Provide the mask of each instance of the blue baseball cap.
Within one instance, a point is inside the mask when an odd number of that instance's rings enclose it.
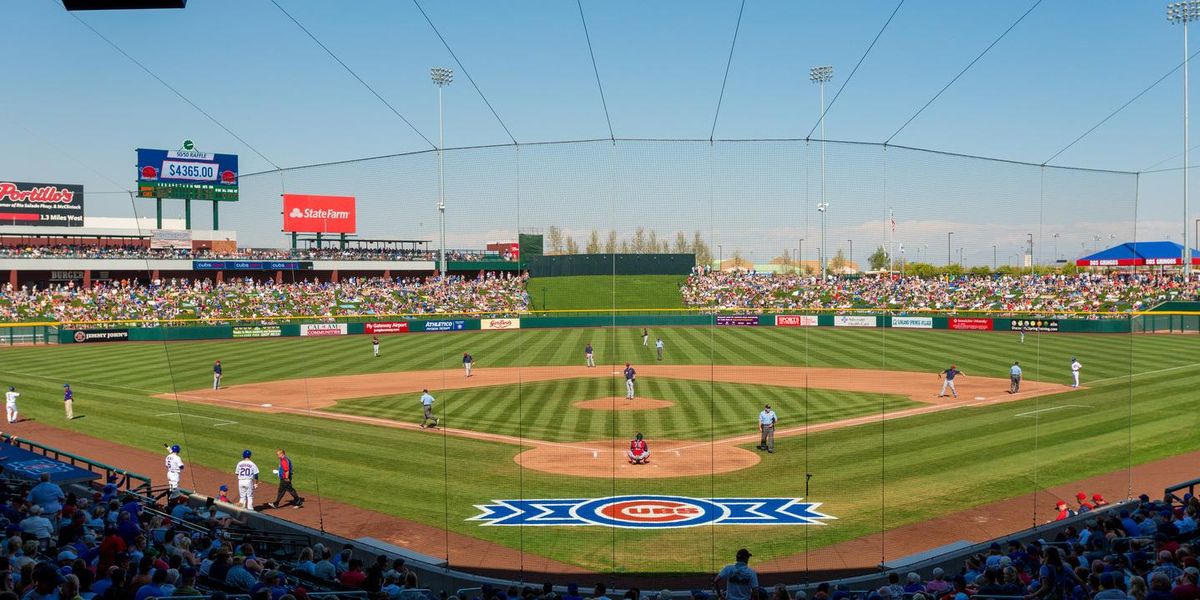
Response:
[[[242,454],[243,458],[250,458],[252,454],[250,450],[246,449],[247,450],[243,450]]]

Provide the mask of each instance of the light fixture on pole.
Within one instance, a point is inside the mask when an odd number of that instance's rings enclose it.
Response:
[[[1200,0],[1188,0],[1180,2],[1174,2],[1168,5],[1167,12],[1168,20],[1172,23],[1178,23],[1183,25],[1183,53],[1184,57],[1183,70],[1183,144],[1184,148],[1183,159],[1183,197],[1184,223],[1182,257],[1184,275],[1191,275],[1191,249],[1186,224],[1190,218],[1189,203],[1189,127],[1189,107],[1188,60],[1189,56],[1188,47],[1188,23],[1200,19]]]
[[[803,244],[805,240],[804,238],[799,238],[798,257],[798,263],[799,267],[798,272],[802,275],[804,274],[803,253]]]
[[[819,121],[821,141],[820,166],[820,202],[817,209],[822,213],[822,226],[820,259],[822,279],[826,276],[826,258],[824,213],[827,206],[825,188],[825,141],[824,118],[825,109],[824,104],[824,85],[832,79],[833,73],[833,66],[825,65],[810,68],[810,80],[818,84],[820,92],[820,106]]]
[[[951,266],[952,262],[951,237],[954,232],[950,230],[947,234],[947,266]]]
[[[451,83],[453,78],[453,72],[450,68],[434,67],[431,71],[431,77],[433,82],[438,89],[439,129],[438,168],[439,196],[438,208],[440,221],[440,236],[439,269],[443,281],[447,275],[445,222],[444,177],[443,153],[444,149],[443,88]]]
[[[1036,272],[1035,268],[1035,264],[1033,252],[1033,234],[1028,232],[1028,246],[1029,264],[1032,272]]]
[[[1052,235],[1053,239],[1054,249],[1052,260],[1053,264],[1058,264],[1059,258],[1057,249],[1057,245],[1058,239],[1060,236],[1059,232]]]
[[[817,204],[817,209],[821,216],[820,261],[821,275],[823,279],[826,277],[827,259],[826,244],[826,229],[825,218],[829,203],[822,202]]]

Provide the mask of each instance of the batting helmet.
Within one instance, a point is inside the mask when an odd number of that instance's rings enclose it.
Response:
[[[177,445],[172,445],[170,449],[172,453],[177,453],[181,450],[180,446],[176,444]]]
[[[635,437],[636,440],[642,440],[643,438],[643,434],[640,432],[638,432]]]
[[[9,386],[9,391],[15,391],[15,387],[13,386]]]
[[[250,450],[246,449],[245,451],[244,449],[242,454],[243,458],[250,458],[252,454]]]
[[[64,388],[68,388],[70,387],[69,383],[64,383],[63,386]]]

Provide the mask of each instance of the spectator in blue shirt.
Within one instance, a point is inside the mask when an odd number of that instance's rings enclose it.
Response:
[[[233,563],[226,574],[225,579],[225,585],[244,591],[248,590],[257,583],[257,579],[244,566],[245,557],[240,556],[233,557]]]
[[[748,560],[752,555],[747,549],[743,548],[736,553],[736,562],[724,567],[713,580],[714,586],[719,589],[721,584],[725,584],[725,600],[750,600],[753,590],[759,586],[757,575],[753,570],[748,567]]]
[[[62,510],[62,502],[66,497],[61,487],[51,482],[49,473],[43,473],[40,477],[40,483],[33,487],[30,491],[27,496],[28,501],[41,507],[46,515],[55,515]]]

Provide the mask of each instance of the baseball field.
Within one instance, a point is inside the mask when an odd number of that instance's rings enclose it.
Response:
[[[17,347],[3,350],[0,383],[18,387],[25,421],[7,430],[82,453],[101,453],[99,440],[121,444],[130,463],[153,465],[164,441],[181,443],[189,466],[183,481],[208,494],[248,447],[268,473],[274,448],[286,447],[297,464],[296,486],[310,499],[303,510],[279,514],[315,526],[323,519],[365,518],[371,535],[466,567],[655,573],[709,572],[739,546],[751,546],[764,571],[862,567],[940,538],[879,535],[964,514],[962,539],[981,523],[1009,532],[1052,518],[1051,506],[1074,484],[1116,499],[1144,491],[1141,467],[1200,449],[1193,398],[1200,381],[1194,337],[1164,335],[1026,334],[1023,341],[1016,333],[852,328],[697,327],[651,329],[650,347],[642,347],[641,328],[614,328],[416,333],[382,336],[382,357],[372,358],[369,336]],[[706,498],[803,498],[829,519],[797,526],[715,525],[656,530],[587,526],[489,526],[477,507],[502,500],[595,498],[644,494]],[[774,454],[758,451],[757,415],[769,403],[780,418]],[[622,453],[636,432],[643,432],[653,453],[650,465],[629,466]],[[938,398],[938,372],[954,363],[961,369],[958,398]],[[433,393],[441,428],[421,429],[420,389]],[[637,399],[626,402],[621,371],[628,360],[638,370]],[[1027,380],[1020,394],[1008,395],[1007,374],[1012,361],[1020,361]],[[75,389],[77,420],[63,420],[60,393],[65,381]],[[1068,388],[1072,355],[1084,365],[1083,389]],[[219,358],[225,367],[224,390],[211,391],[211,364]],[[475,377],[462,376],[462,352],[475,356]],[[582,348],[593,344],[599,367],[584,368]],[[665,360],[656,361],[652,343],[663,337]]]

